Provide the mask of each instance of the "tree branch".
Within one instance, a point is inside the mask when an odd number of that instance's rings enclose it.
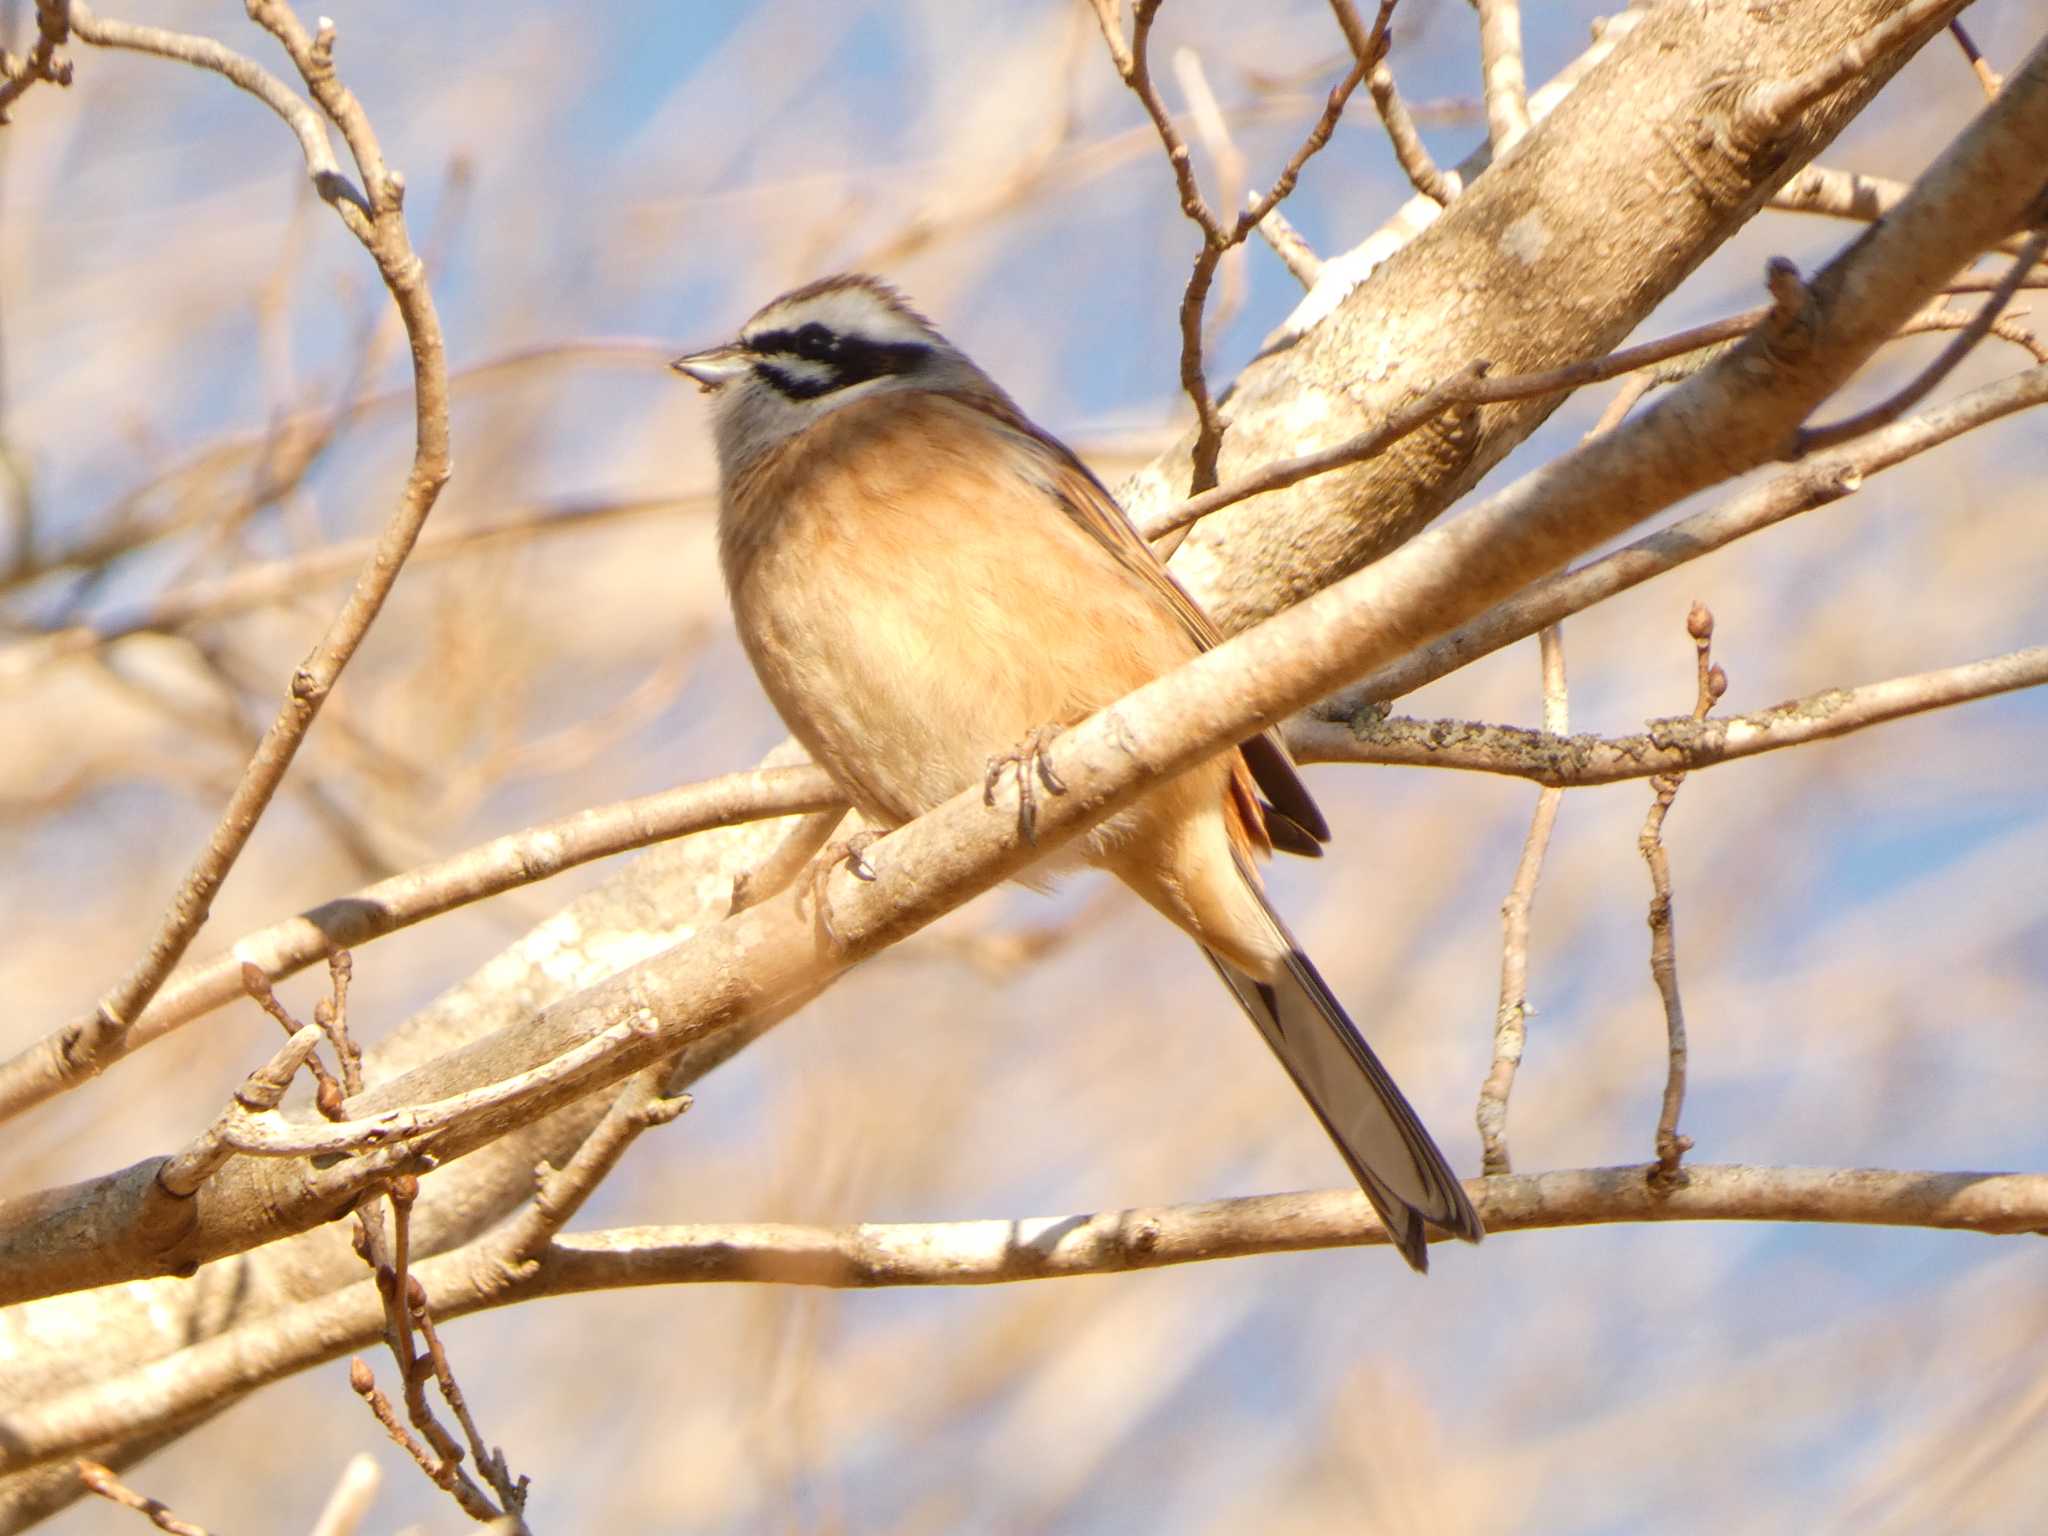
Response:
[[[57,52],[68,40],[71,7],[62,0],[36,0],[37,36],[27,56],[21,60],[0,52],[0,127],[8,123],[7,109],[37,82],[45,81],[68,87],[72,77],[71,65]]]
[[[842,806],[841,795],[824,770],[809,765],[741,772],[631,800],[587,809],[555,822],[513,833],[339,897],[241,939],[226,953],[171,980],[120,1043],[96,1058],[99,1070],[242,995],[242,966],[254,963],[275,982],[320,962],[332,951],[357,946],[460,907],[552,876],[584,863],[708,829]],[[0,1064],[0,1123],[84,1080],[75,1070],[72,1043],[90,1024],[81,1018]]]
[[[1528,132],[1530,127],[1523,62],[1519,0],[1477,0],[1483,80],[1491,149],[1496,158],[1503,155]]]
[[[1896,0],[1850,0],[1788,29],[1745,7],[1649,7],[1609,54],[1515,150],[1516,175],[1470,177],[1450,207],[1421,215],[1400,233],[1327,263],[1321,280],[1268,350],[1236,379],[1228,403],[1229,432],[1218,478],[1354,435],[1478,357],[1500,374],[1535,372],[1612,349],[1785,178],[1829,141],[1905,60],[1905,50],[1889,51],[1844,87],[1757,137],[1745,102],[1776,82],[1797,80],[1899,10]],[[1450,414],[1369,465],[1317,479],[1197,526],[1174,557],[1175,574],[1229,633],[1391,550],[1456,502],[1556,407],[1555,398]],[[1140,522],[1184,494],[1191,435],[1135,479],[1128,504]],[[1485,299],[1462,303],[1447,294],[1445,273],[1455,274],[1455,293]],[[1352,291],[1368,256],[1381,264]],[[1744,61],[1732,89],[1728,60]]]
[[[323,128],[299,99],[258,68],[209,40],[96,20],[73,0],[73,27],[80,39],[154,52],[216,70],[262,99],[293,125],[320,190],[372,257],[406,328],[411,347],[415,390],[415,457],[399,502],[345,602],[313,650],[294,672],[286,699],[244,771],[202,853],[191,868],[141,962],[102,998],[90,1023],[69,1042],[67,1067],[75,1075],[90,1075],[131,1028],[204,924],[215,896],[255,830],[324,702],[380,611],[451,470],[444,341],[422,263],[413,251],[402,213],[402,180],[386,170],[358,105],[333,77],[331,28],[323,29],[325,48],[316,54],[308,41],[292,55],[315,98],[349,143],[367,185],[367,197],[335,183]],[[251,17],[304,38],[288,7],[275,0],[252,0]]]
[[[1933,410],[1886,428],[1831,454],[1813,458],[1718,507],[1688,517],[1579,569],[1544,578],[1474,621],[1363,678],[1315,708],[1317,719],[1351,720],[1377,703],[1397,698],[1564,617],[1787,518],[1842,499],[1860,489],[1868,477],[2016,411],[2048,403],[2048,368],[2037,367],[1971,392]]]
[[[1342,1189],[1048,1218],[820,1227],[767,1223],[631,1228],[560,1236],[514,1274],[476,1262],[491,1241],[416,1263],[438,1320],[552,1296],[636,1286],[744,1282],[848,1288],[991,1284],[1119,1273],[1237,1257],[1382,1244],[1386,1235],[1358,1190]],[[2048,1174],[1692,1165],[1683,1184],[1661,1190],[1643,1165],[1498,1176],[1465,1182],[1490,1235],[1614,1223],[1702,1221],[1763,1221],[1920,1227],[2000,1235],[2037,1233],[2048,1227]],[[0,1412],[0,1473],[13,1472],[116,1438],[130,1437],[379,1340],[385,1320],[375,1284],[366,1280],[185,1348],[126,1376]]]
[[[1299,762],[1344,762],[1445,768],[1516,776],[1556,789],[1587,787],[1682,772],[1840,736],[1921,713],[2048,683],[2048,645],[1957,666],[1850,688],[1835,688],[1745,715],[1703,719],[1680,717],[1653,721],[1648,732],[1614,739],[1452,720],[1360,719],[1356,725],[1303,715],[1287,721],[1284,737]]]

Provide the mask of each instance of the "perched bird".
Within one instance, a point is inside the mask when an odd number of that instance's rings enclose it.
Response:
[[[871,277],[843,274],[778,297],[750,319],[734,342],[680,358],[672,365],[712,394],[721,485],[720,552],[739,636],[781,719],[872,825],[894,828],[1014,763],[1021,788],[1062,789],[1045,749],[1052,735],[1219,642],[1219,634],[1133,529],[1112,496],[1070,450],[1031,423],[1000,388],[891,288]],[[1478,1217],[1427,1131],[1267,901],[1253,857],[1274,850],[1318,854],[1329,830],[1276,737],[1266,733],[1159,786],[1079,840],[1079,858],[1109,871],[1195,939],[1311,1104],[1410,1265],[1427,1269],[1425,1222],[1472,1242],[1483,1235]]]

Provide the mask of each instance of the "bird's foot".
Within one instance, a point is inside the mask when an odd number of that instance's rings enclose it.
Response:
[[[1034,728],[1013,750],[989,757],[984,785],[984,804],[993,808],[996,789],[1006,771],[1014,770],[1019,795],[1018,830],[1023,839],[1034,846],[1037,809],[1034,779],[1051,795],[1064,795],[1067,788],[1052,767],[1048,748],[1061,732],[1055,725]]]
[[[828,844],[812,863],[808,879],[797,882],[795,901],[800,917],[808,904],[814,914],[817,927],[834,950],[841,949],[844,944],[833,920],[828,887],[831,874],[842,865],[856,878],[864,882],[874,882],[878,874],[864,856],[865,850],[883,835],[875,829],[863,829],[844,839]]]

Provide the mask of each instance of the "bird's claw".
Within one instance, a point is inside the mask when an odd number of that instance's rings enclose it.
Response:
[[[877,872],[863,854],[882,834],[874,829],[865,829],[827,846],[813,862],[808,880],[798,882],[794,897],[799,915],[803,915],[807,901],[815,915],[816,924],[833,949],[842,949],[844,943],[833,920],[828,887],[832,872],[843,864],[857,880],[870,884],[878,878]]]
[[[1032,731],[1014,750],[989,757],[984,785],[984,804],[992,808],[995,803],[995,791],[1005,771],[1014,769],[1019,798],[1018,829],[1023,840],[1035,846],[1037,806],[1033,778],[1051,795],[1064,795],[1068,788],[1050,764],[1049,746],[1059,733],[1057,727],[1040,727]]]

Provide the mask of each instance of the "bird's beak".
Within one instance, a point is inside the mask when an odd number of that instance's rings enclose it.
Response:
[[[682,356],[674,360],[669,366],[693,380],[708,394],[744,373],[750,365],[749,355],[743,347],[733,343]]]

